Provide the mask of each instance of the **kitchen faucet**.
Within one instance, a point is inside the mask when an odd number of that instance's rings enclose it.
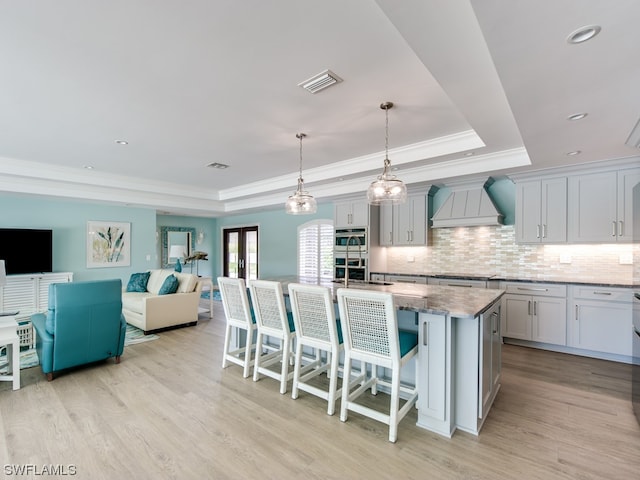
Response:
[[[362,263],[362,259],[361,248],[362,246],[360,236],[356,235],[349,235],[347,239],[346,245],[345,272],[345,288],[349,287],[348,286],[349,276],[349,250],[350,240],[354,237],[358,242],[358,250],[359,258],[358,267],[360,267]]]

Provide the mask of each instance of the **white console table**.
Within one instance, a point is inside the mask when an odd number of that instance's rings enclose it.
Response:
[[[0,368],[7,366],[7,374],[0,374],[0,381],[11,381],[13,384],[13,390],[18,390],[20,387],[20,340],[17,333],[17,329],[18,325],[15,316],[2,316],[0,319],[0,347],[6,347],[6,363],[0,364]]]

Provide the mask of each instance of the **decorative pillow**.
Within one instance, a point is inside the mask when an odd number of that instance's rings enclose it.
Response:
[[[146,292],[148,280],[149,280],[150,272],[146,272],[142,273],[136,273],[132,274],[127,285],[126,290],[128,292]]]
[[[172,294],[176,293],[179,284],[178,280],[174,274],[167,276],[158,293],[158,295]]]

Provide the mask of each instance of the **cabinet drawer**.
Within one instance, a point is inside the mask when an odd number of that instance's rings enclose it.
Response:
[[[457,279],[449,278],[445,279],[436,277],[434,282],[436,285],[447,286],[467,287],[482,288],[486,288],[486,281],[482,280],[475,280]]]
[[[567,292],[565,285],[534,283],[506,282],[504,286],[506,293],[524,295],[548,296],[557,297],[565,297]]]
[[[401,275],[386,275],[385,280],[390,282],[397,283],[408,283],[427,284],[426,277],[406,275],[407,276]]]
[[[572,288],[573,298],[578,299],[588,299],[606,301],[613,301],[632,302],[632,292],[630,289],[605,287],[583,286],[573,286]]]

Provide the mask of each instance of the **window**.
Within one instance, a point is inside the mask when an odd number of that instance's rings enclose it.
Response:
[[[325,220],[315,220],[304,224],[298,227],[298,276],[310,277],[318,279],[333,279],[333,254],[334,232],[333,224],[332,220]]]

